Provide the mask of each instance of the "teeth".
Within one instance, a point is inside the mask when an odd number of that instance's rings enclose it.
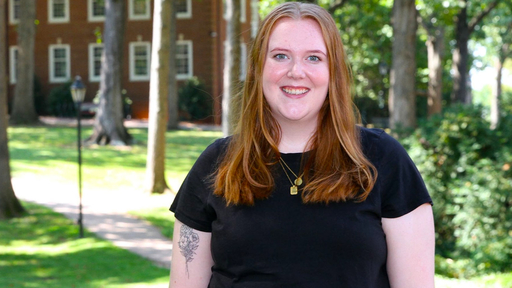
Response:
[[[309,89],[303,88],[299,89],[283,88],[281,89],[288,94],[297,95],[303,94],[309,91]]]

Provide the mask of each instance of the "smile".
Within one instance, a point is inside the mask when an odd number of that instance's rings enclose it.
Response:
[[[303,88],[284,88],[283,86],[282,91],[284,91],[286,93],[294,95],[301,95],[306,93],[311,89]]]

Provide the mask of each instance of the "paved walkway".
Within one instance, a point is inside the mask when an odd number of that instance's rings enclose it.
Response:
[[[145,208],[158,207],[167,210],[174,196],[169,194],[151,196],[139,192],[129,191],[104,191],[100,189],[93,192],[83,193],[82,201],[83,205],[82,211],[84,228],[109,241],[117,246],[126,249],[152,261],[158,266],[169,268],[171,259],[172,242],[161,234],[159,230],[145,222],[130,216],[126,212]],[[40,204],[62,214],[76,222],[78,218],[78,210],[79,198],[76,185],[58,183],[42,178],[38,179],[36,175],[29,180],[24,178],[13,178],[12,183],[16,194],[19,199]],[[33,187],[36,182],[38,187]]]

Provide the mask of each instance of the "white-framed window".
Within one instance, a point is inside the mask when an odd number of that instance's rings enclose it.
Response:
[[[191,40],[178,40],[176,46],[176,79],[180,80],[184,80],[193,77],[193,46]]]
[[[49,45],[49,75],[51,83],[60,83],[68,81],[70,78],[70,45],[66,44],[56,44],[54,45]]]
[[[129,19],[134,20],[145,20],[150,19],[150,1],[148,0],[130,0],[129,3]]]
[[[150,77],[150,58],[151,46],[150,42],[132,42],[129,44],[130,74],[130,81],[149,81]]]
[[[9,48],[9,61],[10,65],[9,70],[9,80],[10,84],[15,84],[17,81],[17,73],[18,53],[18,47],[16,46],[12,46],[10,47]]]
[[[20,0],[9,0],[9,23],[12,24],[16,24],[19,22],[20,16]]]
[[[93,43],[89,45],[89,54],[88,62],[89,70],[89,82],[98,82],[100,81],[102,60],[103,44]]]
[[[51,23],[64,23],[69,22],[69,0],[49,0],[48,3],[48,22]]]
[[[247,44],[243,42],[240,45],[241,50],[240,61],[241,61],[240,66],[240,81],[244,81],[246,77],[247,66]]]
[[[245,23],[246,21],[246,0],[239,0],[240,2],[240,22]],[[227,15],[226,12],[227,8],[226,3],[227,2],[223,1],[224,14],[223,14],[224,19],[227,19]]]
[[[88,21],[91,22],[100,22],[105,20],[105,0],[88,0]]]
[[[176,17],[179,19],[187,19],[192,18],[192,4],[191,0],[177,0],[175,4],[176,14],[177,12]]]

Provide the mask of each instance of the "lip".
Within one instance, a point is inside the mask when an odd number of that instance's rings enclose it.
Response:
[[[309,88],[301,86],[281,86],[280,89],[286,96],[294,98],[300,98],[308,94],[310,90]]]

